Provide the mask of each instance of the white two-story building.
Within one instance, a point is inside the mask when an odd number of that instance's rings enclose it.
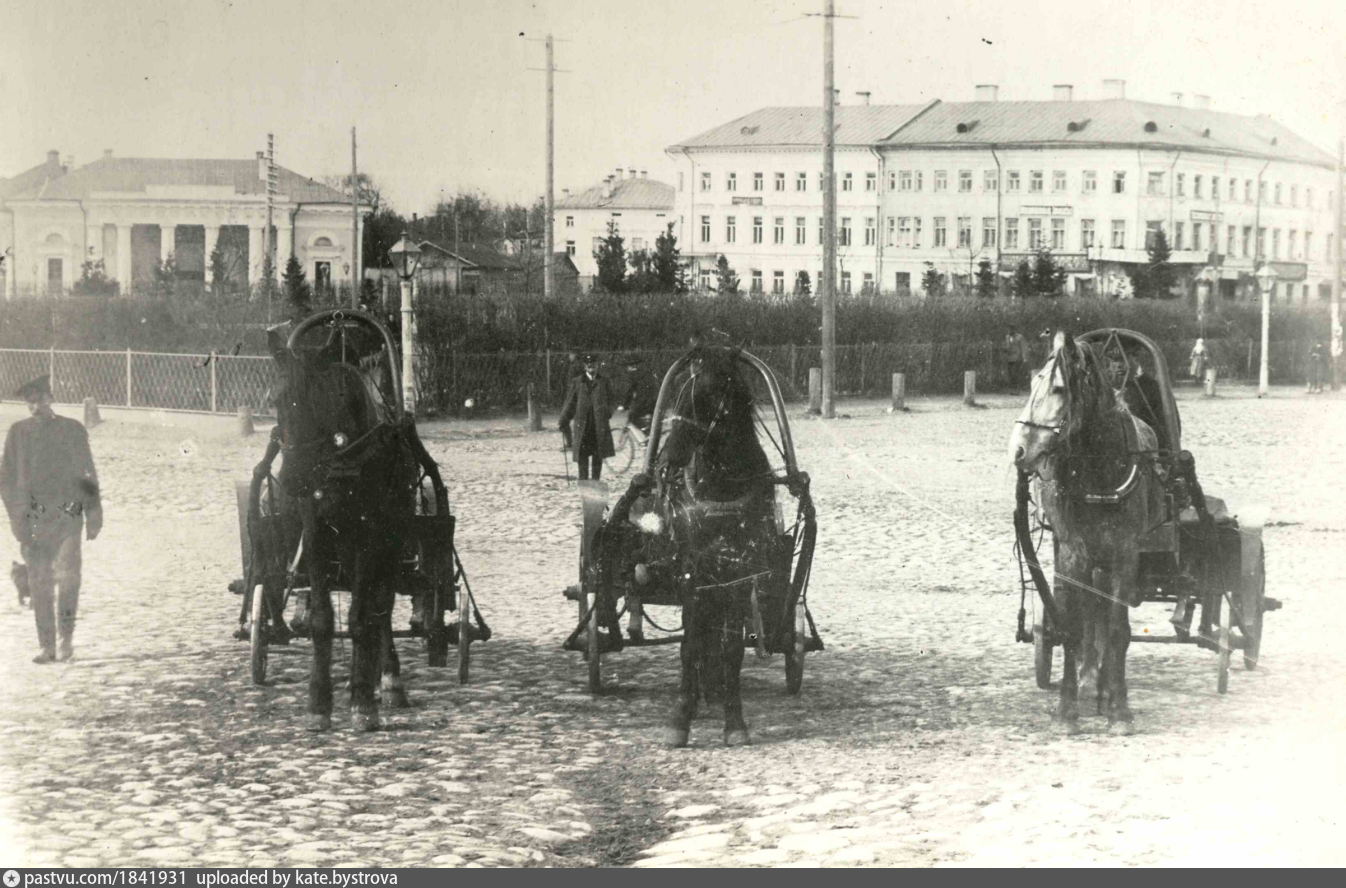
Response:
[[[1072,292],[1128,295],[1127,268],[1148,262],[1147,243],[1162,228],[1173,251],[1170,261],[1197,271],[1209,264],[1218,269],[1223,299],[1253,290],[1250,276],[1259,257],[1279,271],[1278,298],[1305,301],[1331,279],[1335,159],[1271,119],[1211,111],[1205,98],[1161,104],[1127,100],[1121,81],[1105,81],[1105,100],[1076,101],[1071,86],[1055,86],[1052,101],[999,101],[996,86],[979,86],[976,102],[888,106],[844,105],[837,108],[838,289],[906,293],[919,289],[923,271],[932,266],[955,281],[969,281],[982,258],[1006,275],[1038,249],[1047,249],[1068,270]],[[671,147],[667,152],[685,165],[676,199],[679,215],[690,220],[683,249],[702,283],[710,285],[715,261],[722,254],[748,286],[776,292],[790,291],[804,272],[815,289],[822,265],[821,108],[766,108]]]
[[[594,256],[600,241],[607,237],[609,223],[614,224],[628,254],[641,250],[654,251],[656,238],[665,233],[670,222],[674,223],[674,234],[685,251],[674,210],[674,186],[648,178],[645,171],[619,169],[596,185],[576,193],[565,190],[561,198],[555,202],[554,227],[557,253],[563,249],[571,258],[579,272],[579,284],[587,290],[598,272]]]

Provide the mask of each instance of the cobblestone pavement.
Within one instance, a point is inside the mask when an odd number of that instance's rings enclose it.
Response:
[[[1227,696],[1216,695],[1216,656],[1189,646],[1133,645],[1128,668],[1139,732],[1119,739],[1092,717],[1074,738],[1055,733],[1048,715],[1057,695],[1034,686],[1030,647],[1013,642],[1018,599],[1004,448],[1019,401],[989,396],[977,411],[949,399],[913,401],[910,415],[889,416],[878,401],[843,404],[844,417],[828,424],[791,414],[800,462],[813,475],[820,534],[810,602],[828,651],[808,657],[803,695],[786,696],[782,659],[745,661],[744,700],[754,746],[724,749],[718,712],[696,720],[691,749],[664,750],[657,740],[677,685],[677,651],[662,646],[605,658],[606,696],[590,697],[579,657],[559,649],[577,614],[560,590],[575,579],[579,500],[564,478],[556,433],[524,435],[515,419],[423,425],[423,437],[444,468],[459,525],[459,547],[495,639],[474,648],[472,683],[460,687],[452,670],[429,670],[417,640],[401,642],[413,709],[384,712],[386,729],[371,735],[302,731],[309,644],[273,650],[269,685],[251,685],[245,644],[232,640],[239,600],[224,587],[241,572],[233,486],[262,453],[262,435],[240,441],[218,420],[133,421],[117,414],[91,433],[108,506],[104,535],[88,545],[75,662],[36,667],[31,615],[0,595],[1,666],[9,677],[0,691],[0,854],[7,865],[498,866],[540,865],[1335,864],[1346,862],[1339,835],[1346,711],[1342,481],[1346,466],[1346,397],[1278,389],[1265,401],[1233,388],[1213,402],[1182,391],[1185,439],[1206,489],[1232,504],[1268,503],[1267,592],[1286,606],[1268,616],[1261,669],[1234,671]],[[1133,611],[1133,626],[1168,629],[1161,607]],[[23,414],[4,405],[0,428]],[[339,679],[349,649],[337,646]]]

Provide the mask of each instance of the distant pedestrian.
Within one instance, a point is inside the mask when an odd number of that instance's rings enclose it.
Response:
[[[638,356],[633,356],[626,362],[627,378],[627,390],[618,409],[626,410],[628,414],[628,421],[647,435],[657,399],[662,380],[661,376],[642,367],[643,359]]]
[[[40,650],[33,662],[42,664],[71,658],[81,579],[81,531],[94,541],[102,527],[102,515],[98,482],[86,430],[79,421],[55,415],[51,406],[53,398],[47,375],[23,385],[16,394],[26,401],[31,417],[15,423],[9,429],[0,466],[0,494],[25,561]]]
[[[1011,328],[1010,332],[1006,334],[1004,345],[1004,357],[1006,378],[1011,392],[1019,392],[1021,383],[1028,378],[1025,374],[1025,367],[1028,362],[1029,354],[1028,343],[1020,331],[1016,328]]]
[[[1323,343],[1314,342],[1308,356],[1308,393],[1321,393],[1323,389],[1327,352]]]
[[[609,424],[612,411],[613,400],[609,380],[598,373],[598,363],[594,354],[585,354],[582,359],[583,372],[570,381],[569,390],[562,408],[559,425],[564,437],[570,442],[575,454],[580,480],[600,480],[603,459],[616,455]],[[570,425],[574,419],[573,431]]]
[[[1197,338],[1189,355],[1189,373],[1198,384],[1204,379],[1208,359],[1208,355],[1203,338]]]

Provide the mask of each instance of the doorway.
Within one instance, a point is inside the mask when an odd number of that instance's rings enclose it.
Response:
[[[52,257],[47,259],[47,292],[51,294],[59,293],[64,289],[63,258]]]

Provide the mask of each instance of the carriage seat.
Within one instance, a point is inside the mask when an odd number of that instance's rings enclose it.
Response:
[[[1207,508],[1217,526],[1232,524],[1234,519],[1230,514],[1223,499],[1212,496],[1206,496],[1205,499]],[[1199,518],[1195,506],[1187,506],[1181,510],[1178,517],[1179,525],[1188,526],[1199,524]]]

